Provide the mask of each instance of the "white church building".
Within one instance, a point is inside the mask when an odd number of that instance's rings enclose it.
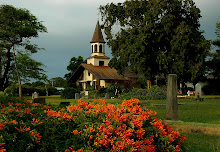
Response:
[[[72,75],[70,79],[72,82],[76,82],[77,85],[81,85],[83,90],[86,90],[87,85],[91,85],[94,89],[98,89],[102,87],[106,87],[111,84],[115,84],[117,81],[117,84],[126,86],[129,85],[129,81],[130,77],[125,77],[117,73],[117,70],[108,66],[109,61],[109,57],[105,56],[105,44],[106,42],[104,41],[99,22],[97,22],[93,36],[91,42],[90,40],[91,46],[91,56],[87,58],[87,64],[81,64],[78,68]]]

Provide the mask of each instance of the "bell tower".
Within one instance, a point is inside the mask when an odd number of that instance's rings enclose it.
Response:
[[[92,40],[90,41],[91,45],[91,56],[104,56],[105,54],[105,43],[106,43],[103,38],[102,31],[101,33],[101,28],[98,20],[96,26],[96,27],[94,32]]]
[[[97,22],[93,36],[91,42],[90,40],[91,46],[91,57],[87,58],[87,64],[91,64],[95,66],[108,66],[109,61],[109,57],[105,56],[105,44],[106,42],[104,41],[100,25],[98,20]]]

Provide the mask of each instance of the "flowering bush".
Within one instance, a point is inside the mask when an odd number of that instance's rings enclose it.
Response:
[[[175,131],[163,121],[159,120],[155,117],[156,113],[143,107],[142,109],[139,105],[140,101],[137,99],[124,100],[121,104],[106,104],[104,100],[100,100],[88,102],[78,101],[78,105],[71,105],[65,108],[56,107],[34,103],[30,101],[11,100],[7,103],[5,99],[0,100],[5,101],[0,104],[1,115],[0,113],[0,152],[7,151],[56,151],[60,152],[87,151],[147,151],[151,152],[156,151],[185,151],[183,141],[187,139],[176,131]]]

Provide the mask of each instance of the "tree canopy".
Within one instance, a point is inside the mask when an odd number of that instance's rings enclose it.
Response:
[[[216,32],[215,32],[217,36],[217,37],[218,38],[211,43],[216,47],[216,51],[212,53],[210,53],[210,57],[208,61],[207,62],[208,72],[214,76],[216,78],[220,79],[220,67],[219,69],[220,65],[220,22],[217,22],[216,25]]]
[[[78,58],[74,57],[71,58],[69,62],[69,66],[68,64],[67,69],[69,72],[68,74],[65,74],[64,79],[65,77],[68,81],[69,79],[70,78],[72,73],[76,71],[76,70],[79,66],[81,63],[85,63],[85,62],[82,56],[78,56]]]
[[[50,78],[50,82],[51,82],[53,87],[66,87],[67,85],[67,81],[61,77],[56,77],[51,79]]]
[[[0,42],[1,54],[2,52],[6,55],[0,57],[0,61],[2,61],[4,56],[5,60],[5,64],[2,66],[0,66],[0,73],[1,71],[0,77],[0,91],[4,91],[4,89],[8,87],[10,83],[9,82],[10,73],[9,73],[12,66],[11,61],[12,63],[12,48],[16,46],[19,46],[19,48],[23,48],[24,50],[28,50],[32,53],[36,53],[40,48],[35,44],[30,44],[30,39],[34,37],[38,37],[40,32],[47,32],[47,30],[40,20],[39,22],[38,19],[27,10],[25,9],[20,8],[16,8],[10,5],[1,5],[0,8]]]
[[[112,3],[104,6],[100,6],[100,10],[102,17],[103,23],[102,27],[105,32],[108,46],[111,48],[113,57],[110,62],[110,66],[115,68],[122,74],[124,67],[129,67],[131,72],[141,74],[150,79],[154,78],[157,75],[177,74],[182,81],[193,81],[199,76],[204,74],[203,64],[210,49],[210,41],[206,40],[199,29],[200,25],[199,20],[201,16],[199,8],[197,8],[192,0],[127,0],[123,3],[118,3],[116,4]]]
[[[21,80],[24,82],[27,82],[31,80],[31,79],[35,79],[40,80],[44,79],[45,75],[45,70],[43,69],[44,65],[40,62],[36,61],[35,60],[31,58],[31,54],[29,52],[19,51],[16,56],[18,69],[19,75],[21,76]],[[12,65],[10,69],[11,69],[9,73],[10,77],[9,76],[10,81],[15,82],[17,82],[16,73],[14,64],[15,64],[13,60],[11,64]]]

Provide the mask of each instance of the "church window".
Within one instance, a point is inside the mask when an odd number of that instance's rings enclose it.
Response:
[[[102,45],[99,45],[99,52],[102,53]]]
[[[104,61],[99,61],[99,66],[104,66]]]
[[[93,45],[91,46],[92,52],[93,54]]]
[[[88,72],[88,76],[90,76],[90,72]]]
[[[95,48],[94,52],[97,53],[97,44],[95,44],[95,47],[94,50]]]

